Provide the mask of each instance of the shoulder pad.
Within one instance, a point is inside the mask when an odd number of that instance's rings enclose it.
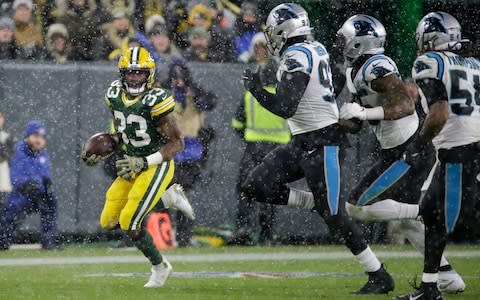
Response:
[[[428,52],[416,58],[412,70],[412,77],[414,80],[418,80],[427,78],[431,78],[435,79],[442,80],[443,76],[444,64],[443,58],[436,52]]]
[[[399,74],[398,69],[395,63],[388,57],[384,55],[375,55],[368,59],[364,64],[361,69],[362,73],[362,79],[366,82],[370,82],[376,79],[383,78],[389,75],[394,74]]]
[[[112,99],[118,97],[120,94],[122,89],[122,85],[120,80],[114,80],[110,85],[105,94],[105,100],[109,106],[110,104],[110,99]]]
[[[295,45],[288,48],[284,54],[280,62],[279,70],[283,72],[288,72],[290,73],[299,71],[307,74],[311,74],[313,63],[313,59],[311,50],[306,47],[299,45]]]
[[[160,117],[165,115],[171,112],[175,107],[175,101],[170,93],[163,89],[159,88],[152,88],[142,99],[142,103],[151,107],[150,111],[152,117]]]

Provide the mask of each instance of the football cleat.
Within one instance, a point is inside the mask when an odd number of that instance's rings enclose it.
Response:
[[[158,265],[155,265],[151,267],[151,275],[148,282],[143,286],[146,288],[158,288],[163,286],[171,273],[173,268],[172,267],[170,263],[164,258],[162,262]]]
[[[441,293],[438,289],[436,283],[426,283],[422,282],[420,286],[421,287],[416,288],[416,290],[408,294],[400,296],[393,298],[393,300],[442,300],[443,298]]]
[[[372,272],[368,272],[369,278],[366,284],[359,290],[353,293],[356,294],[386,294],[389,292],[394,290],[394,283],[393,279],[389,273],[385,269],[383,263],[378,271]]]
[[[162,197],[162,201],[165,207],[166,208],[170,208],[178,210],[182,212],[188,219],[195,220],[195,214],[183,189],[183,187],[179,184],[174,184],[169,187]]]
[[[439,290],[444,293],[449,293],[453,294],[463,292],[465,289],[465,284],[463,280],[459,274],[455,271],[455,270],[452,269],[445,271],[440,271],[438,274],[438,280],[437,285]]]

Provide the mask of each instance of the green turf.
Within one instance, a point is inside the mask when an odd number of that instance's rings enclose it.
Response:
[[[248,261],[204,263],[174,263],[174,270],[180,272],[216,271],[275,272],[332,272],[351,273],[346,277],[329,276],[313,278],[266,279],[262,278],[235,279],[221,278],[170,278],[164,288],[151,290],[142,288],[148,277],[141,275],[125,278],[108,276],[104,277],[85,277],[87,274],[110,273],[148,272],[149,267],[147,263],[78,265],[21,267],[0,267],[0,299],[151,299],[335,299],[389,299],[393,296],[411,291],[408,281],[421,272],[422,258],[387,258],[382,260],[396,279],[396,291],[387,296],[351,296],[350,292],[360,287],[366,280],[358,263],[353,259],[327,260]],[[47,252],[36,250],[17,250],[0,253],[0,259],[10,258],[61,257],[81,256],[136,255],[137,252],[107,249],[103,247],[83,247],[68,247],[65,251],[55,252]],[[463,276],[467,284],[467,289],[462,295],[448,295],[446,299],[480,299],[480,258],[457,257],[449,259]],[[317,252],[346,251],[344,247],[330,246],[332,247],[298,247],[195,249],[185,249],[170,251],[166,254],[236,253]],[[411,247],[392,247],[376,246],[373,250],[382,251],[412,251]],[[469,250],[480,250],[479,247],[454,246],[447,249],[456,251]]]

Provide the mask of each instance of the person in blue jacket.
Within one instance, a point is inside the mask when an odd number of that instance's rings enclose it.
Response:
[[[26,127],[23,140],[17,143],[15,153],[10,163],[10,175],[13,188],[11,193],[8,195],[0,213],[0,250],[7,250],[13,242],[15,229],[28,213],[39,212],[41,217],[41,244],[43,249],[57,249],[59,245],[57,243],[57,228],[56,224],[57,212],[57,202],[56,197],[52,190],[52,179],[49,156],[45,148],[47,135],[46,128],[40,121],[30,121]]]

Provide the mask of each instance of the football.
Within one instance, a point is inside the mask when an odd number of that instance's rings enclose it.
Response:
[[[116,134],[104,133],[97,133],[90,137],[84,145],[82,150],[85,151],[87,157],[93,154],[101,156],[102,158],[106,158],[114,153],[119,143],[119,139]]]

